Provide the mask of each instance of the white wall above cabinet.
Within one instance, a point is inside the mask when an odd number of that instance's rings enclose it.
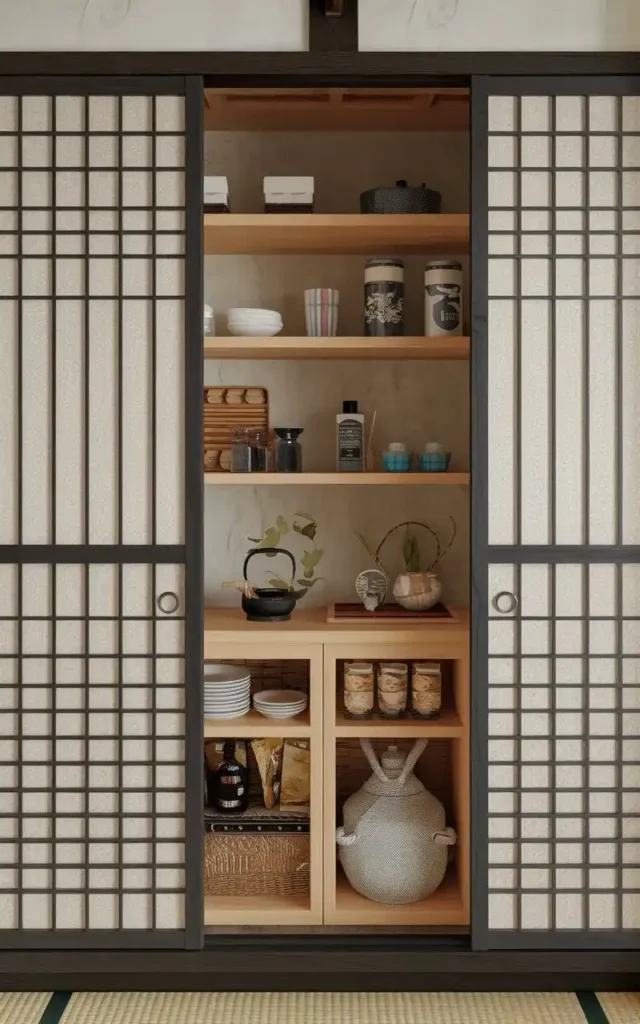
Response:
[[[510,51],[627,51],[640,49],[640,8],[635,0],[564,0],[559,4],[551,0],[489,0],[481,5],[475,0],[359,0],[359,44],[361,50],[402,51]]]
[[[108,50],[121,51],[232,50],[303,50],[307,48],[308,0],[236,0],[232,5],[220,0],[184,0],[179,5],[172,0],[33,0],[27,5],[18,4],[13,0],[0,0],[0,20],[2,24],[2,49],[7,50]]]

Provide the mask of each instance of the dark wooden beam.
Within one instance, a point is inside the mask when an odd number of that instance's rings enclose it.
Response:
[[[309,51],[313,53],[343,52],[352,53],[358,51],[358,0],[310,0],[309,29]]]

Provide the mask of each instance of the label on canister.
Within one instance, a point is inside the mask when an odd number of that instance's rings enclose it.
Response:
[[[462,305],[463,277],[461,264],[453,261],[440,261],[427,264],[425,271],[425,336],[457,335],[462,335]]]

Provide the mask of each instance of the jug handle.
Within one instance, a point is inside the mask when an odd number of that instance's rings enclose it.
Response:
[[[388,782],[389,781],[381,766],[370,739],[361,738],[360,743],[361,747],[372,770],[378,779],[384,782]]]
[[[454,829],[450,827],[447,827],[433,833],[433,839],[437,845],[450,846],[454,846],[457,840],[457,835]]]
[[[336,841],[339,846],[351,846],[357,841],[358,837],[356,833],[347,833],[341,825],[336,832]]]
[[[405,783],[408,776],[412,771],[420,756],[426,748],[428,741],[425,739],[415,741],[413,748],[407,756],[404,766],[398,780],[401,785]]]
[[[405,783],[420,756],[426,748],[428,741],[425,739],[415,741],[413,748],[407,756],[404,766],[400,775],[396,781],[401,785]],[[369,764],[377,778],[383,782],[387,782],[391,781],[384,772],[375,752],[371,740],[363,738],[361,738],[360,743]]]

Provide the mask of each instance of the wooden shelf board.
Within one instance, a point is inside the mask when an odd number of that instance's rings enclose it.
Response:
[[[313,923],[309,895],[290,895],[286,896],[204,896],[204,926],[225,925],[292,925]]]
[[[362,737],[386,739],[413,738],[429,738],[433,739],[462,737],[465,733],[465,729],[456,712],[452,709],[445,709],[438,719],[424,720],[413,718],[391,720],[377,719],[356,720],[348,718],[341,712],[336,715],[334,733],[337,738],[358,738]]]
[[[469,250],[469,215],[464,213],[446,214],[389,215],[353,214],[204,214],[204,254],[349,254],[370,255],[381,251],[388,255],[416,253],[421,254],[460,254]]]
[[[376,925],[380,926],[401,925],[429,925],[440,926],[469,924],[469,918],[463,904],[455,870],[453,867],[447,874],[441,886],[427,899],[417,902],[400,906],[390,906],[374,902],[363,897],[353,889],[340,868],[337,874],[335,908],[325,915],[325,923],[337,925]]]
[[[373,472],[366,473],[306,472],[293,474],[283,473],[236,473],[226,472],[204,473],[204,481],[206,485],[228,486],[303,486],[352,485],[356,486],[379,485],[386,486],[429,485],[452,486],[469,486],[471,475],[467,472],[448,471],[440,473],[417,472],[411,473]]]
[[[376,360],[468,360],[470,353],[470,337],[412,337],[408,336],[383,338],[369,337],[276,337],[266,338],[246,337],[207,337],[204,341],[204,357],[210,359],[251,359],[280,360],[287,359],[322,360],[333,359]]]
[[[290,738],[305,738],[311,736],[309,709],[292,719],[278,720],[269,719],[258,713],[255,709],[251,708],[247,714],[239,718],[231,719],[224,719],[204,718],[204,738],[223,738],[227,737],[250,738],[277,737]]]
[[[454,658],[466,655],[468,647],[469,625],[469,614],[467,609],[456,609],[457,621],[401,621],[393,620],[358,623],[328,623],[327,608],[295,609],[289,622],[273,623],[248,622],[240,608],[219,608],[207,607],[204,616],[205,659],[250,657],[250,644],[272,645],[283,652],[291,645],[348,644],[369,643],[393,645],[398,651],[407,646],[443,651],[442,658]],[[238,653],[221,653],[237,646]],[[274,653],[275,658],[283,654]]]

